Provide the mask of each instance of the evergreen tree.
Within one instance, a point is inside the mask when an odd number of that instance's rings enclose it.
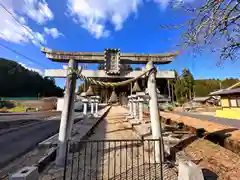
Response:
[[[190,69],[184,69],[182,73],[184,88],[184,92],[187,99],[190,100],[192,99],[193,92],[194,86],[194,79],[192,73],[188,70]]]

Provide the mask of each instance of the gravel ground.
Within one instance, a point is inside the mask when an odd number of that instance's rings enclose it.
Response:
[[[144,145],[139,138],[131,129],[127,123],[123,123],[124,115],[127,111],[127,110],[119,106],[112,108],[105,119],[100,122],[86,142],[80,149],[80,150],[76,147],[74,153],[70,153],[69,157],[70,161],[67,168],[66,179],[80,179],[78,180],[87,179],[159,179],[161,173],[159,164],[153,162],[152,154],[151,147],[152,149],[151,143],[145,142]],[[53,164],[43,173],[42,179],[46,180],[55,179],[63,179],[63,169],[57,168]],[[163,167],[164,179],[168,180],[173,180],[177,179],[176,169],[171,169],[166,166]],[[111,140],[129,140],[127,141],[113,141]],[[109,140],[109,141],[103,143],[101,140]],[[98,143],[94,140],[100,140]]]

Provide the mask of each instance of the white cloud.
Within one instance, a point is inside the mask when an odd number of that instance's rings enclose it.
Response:
[[[53,12],[49,9],[47,2],[44,0],[17,0],[13,1],[12,2],[12,6],[15,7],[16,12],[25,15],[35,21],[40,24],[42,24],[50,20],[53,20],[54,16]],[[2,1],[6,1],[8,0],[4,0]]]
[[[154,2],[160,5],[161,9],[163,9],[163,10],[167,8],[169,5],[170,3],[172,7],[176,7],[175,8],[180,6],[185,3],[189,3],[194,1],[196,0],[151,0]]]
[[[194,1],[195,0],[68,0],[68,12],[64,14],[69,17],[71,16],[73,21],[89,31],[95,38],[107,37],[111,34],[108,26],[107,28],[107,24],[112,24],[114,27],[114,31],[118,31],[122,29],[124,23],[131,14],[136,14],[139,7],[144,3],[153,2],[159,5],[163,9],[167,8],[170,2],[174,3],[175,7],[182,3]]]
[[[171,0],[153,0],[155,3],[159,3],[162,9],[165,9],[168,5]]]
[[[97,38],[103,37],[107,37],[110,35],[110,31],[106,27],[106,23],[110,23],[114,26],[116,31],[122,29],[123,24],[129,16],[130,14],[138,12],[137,11],[138,6],[142,3],[142,0],[100,0],[102,1],[96,0],[68,0],[68,5],[70,14],[73,16],[74,22],[75,22],[79,23],[82,27],[86,29],[93,35]]]
[[[0,24],[0,38],[1,38],[7,41],[15,43],[27,43],[32,42],[37,45],[38,43],[34,39],[31,34],[32,34],[34,35],[36,39],[42,43],[45,43],[44,36],[38,32],[34,32],[31,28],[27,26],[27,25],[23,23],[26,22],[24,18],[20,16],[16,16],[17,15],[13,12],[12,12],[15,16],[15,17],[21,21],[25,27],[26,28],[24,28],[17,23],[8,13],[1,8],[0,9],[0,15],[2,19],[2,21]],[[29,31],[28,33],[29,30],[31,33],[30,35]],[[27,28],[28,30],[28,31],[26,30]]]
[[[20,44],[26,43],[30,43],[31,42],[38,46],[39,46],[39,42],[43,44],[45,44],[46,43],[45,36],[43,33],[33,31],[28,25],[27,20],[27,18],[30,18],[40,24],[53,19],[53,14],[44,0],[21,0],[13,1],[5,0],[1,0],[1,2],[13,15],[17,20],[21,22],[21,24],[26,27],[24,28],[16,22],[12,16],[2,8],[0,8],[0,15],[2,20],[0,24],[0,38],[1,38],[7,41]],[[30,31],[31,33],[27,32]]]
[[[27,69],[38,73],[43,76],[44,74],[42,70],[35,68],[29,67],[25,64],[21,62],[18,62],[20,65]]]
[[[52,37],[56,39],[57,38],[61,36],[63,36],[63,34],[62,33],[57,30],[59,29],[54,28],[50,28],[50,29],[46,27],[44,27],[44,31],[47,35],[51,35]]]

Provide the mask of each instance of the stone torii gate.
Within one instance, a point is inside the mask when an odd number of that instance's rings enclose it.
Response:
[[[46,57],[51,60],[56,62],[69,63],[69,67],[75,70],[79,69],[78,68],[78,63],[104,63],[105,66],[105,70],[82,70],[82,75],[86,77],[111,78],[132,78],[137,77],[142,74],[142,71],[137,71],[127,72],[122,71],[121,64],[147,64],[147,69],[150,69],[154,67],[153,64],[167,64],[171,62],[178,54],[178,52],[169,53],[165,54],[146,54],[124,53],[120,53],[120,49],[105,49],[104,53],[100,52],[70,52],[56,51],[46,48],[42,48],[41,51],[46,54]],[[65,161],[65,157],[67,144],[67,141],[71,135],[73,120],[72,116],[75,93],[76,83],[76,74],[71,74],[66,70],[45,70],[45,76],[55,77],[60,78],[67,78],[66,83],[66,90],[64,98],[64,105],[62,113],[60,126],[59,133],[59,148],[58,155],[56,161],[56,165],[63,166]],[[152,132],[153,138],[161,138],[161,125],[159,119],[159,114],[157,102],[156,83],[156,78],[174,78],[174,71],[159,71],[150,75],[148,79],[148,84],[150,99],[149,104],[155,108],[150,108],[150,116],[152,127]]]

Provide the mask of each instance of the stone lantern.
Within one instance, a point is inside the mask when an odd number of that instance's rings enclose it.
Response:
[[[81,93],[80,97],[81,96],[82,97],[83,107],[83,115],[86,116],[87,114],[87,110],[88,100],[86,96],[86,94],[85,92]]]
[[[136,94],[140,92],[141,92],[141,90],[137,81],[135,81],[132,91],[132,93],[135,95],[132,95],[133,107],[133,117],[136,119],[140,118],[138,116],[138,108],[139,110],[138,105],[138,96]]]
[[[132,95],[133,109],[133,118],[139,118],[137,117],[138,111],[138,107],[137,109],[138,104],[138,100],[137,95]]]
[[[98,109],[100,100],[100,96],[95,96],[95,116],[98,116]]]
[[[129,108],[130,114],[129,112],[130,117],[128,118],[133,117],[133,105],[132,96],[128,96],[128,102]]]
[[[88,98],[88,100],[91,104],[91,115],[95,114],[94,113],[94,97],[95,99],[94,94],[92,87],[90,85],[87,91],[86,94],[86,95]]]
[[[137,94],[139,106],[139,115],[138,116],[140,121],[143,121],[143,117],[144,107],[144,103],[148,101],[149,97],[149,96],[144,93],[144,92],[141,92],[137,93]]]

